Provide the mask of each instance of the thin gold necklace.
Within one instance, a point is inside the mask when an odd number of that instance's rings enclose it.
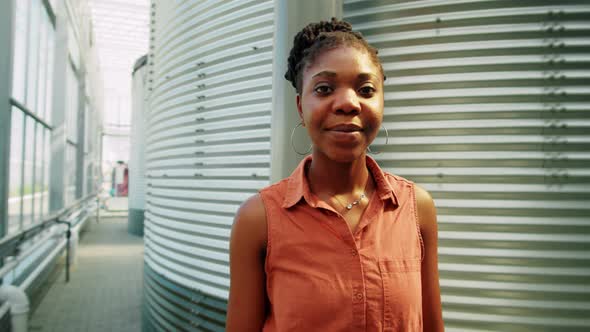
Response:
[[[359,205],[359,204],[366,196],[364,192],[360,194],[359,198],[345,205],[346,204],[343,204],[337,196],[333,196],[337,201],[337,202],[348,210],[351,210],[354,206]]]
[[[364,188],[364,191],[360,194],[359,198],[347,204],[343,204],[341,200],[335,195],[332,195],[333,199],[334,197],[338,203],[345,208],[350,211],[353,207],[359,205],[361,201],[365,198],[366,198],[366,194],[365,193],[368,186],[369,180],[368,178],[367,181],[367,182]]]

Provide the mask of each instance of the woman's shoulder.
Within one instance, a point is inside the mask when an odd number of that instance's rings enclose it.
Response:
[[[436,210],[432,196],[427,190],[410,180],[398,175],[392,174],[388,172],[384,172],[385,177],[392,187],[394,191],[399,193],[405,189],[408,189],[415,201],[420,221],[421,229],[422,226],[436,224]]]
[[[241,204],[236,214],[236,219],[241,218],[246,218],[247,220],[254,219],[262,219],[266,220],[265,203],[268,204],[269,199],[275,198],[280,200],[286,191],[288,184],[288,178],[284,178],[284,179],[259,189],[257,193],[251,196]]]
[[[266,186],[258,190],[258,193],[261,194],[280,193],[284,193],[287,190],[288,184],[290,178],[288,177],[280,180],[279,181]]]
[[[241,204],[236,214],[236,219],[248,219],[246,220],[254,219],[258,219],[265,218],[265,213],[264,206],[262,198],[260,194],[254,194]]]
[[[232,228],[231,243],[246,244],[246,247],[258,248],[257,250],[266,248],[267,230],[267,224],[265,209],[261,196],[259,194],[255,194],[247,199],[238,209],[233,222]]]
[[[433,199],[430,193],[425,189],[411,180],[405,178],[401,176],[393,174],[389,172],[384,171],[383,173],[388,182],[394,191],[400,193],[403,191],[407,190],[412,193],[415,199],[419,209],[431,209],[433,205]]]
[[[289,178],[285,178],[277,182],[269,185],[259,190],[258,194],[265,208],[271,212],[276,210],[278,208],[283,206],[285,199],[288,195],[289,189]]]
[[[387,171],[384,171],[383,173],[385,177],[390,183],[401,182],[409,184],[414,184],[414,182],[401,176],[391,173]]]
[[[394,174],[384,169],[372,158],[367,156],[367,163],[370,170],[375,180],[379,182],[383,180],[391,186],[395,191],[395,187],[400,186],[400,185],[409,187],[413,186],[414,182],[396,174]]]
[[[387,180],[394,190],[394,192],[396,188],[405,187],[411,188],[415,193],[416,198],[418,202],[427,202],[432,201],[432,197],[428,191],[417,184],[413,181],[405,178],[401,176],[393,174],[389,172],[384,171],[384,175]]]
[[[267,210],[271,213],[276,210],[276,206],[282,205],[288,185],[289,178],[286,178],[262,188],[255,194],[251,196],[241,204],[237,211],[232,228],[232,238],[239,242],[248,242],[255,247],[260,248],[266,248],[268,242],[267,223],[268,223]]]

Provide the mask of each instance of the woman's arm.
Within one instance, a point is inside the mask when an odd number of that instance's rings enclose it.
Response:
[[[416,196],[420,229],[424,244],[424,259],[422,263],[422,293],[423,323],[424,331],[429,332],[435,332],[444,331],[444,326],[442,318],[442,308],[441,304],[437,254],[438,256],[438,246],[437,241],[438,237],[437,228],[436,210],[432,198],[428,192],[420,187],[416,186]]]
[[[252,331],[261,332],[266,315],[266,307],[267,301],[264,265],[267,239],[266,218],[263,202],[259,195],[255,195],[242,204],[236,215],[232,229],[230,241],[230,288],[226,327],[226,332],[243,332]]]

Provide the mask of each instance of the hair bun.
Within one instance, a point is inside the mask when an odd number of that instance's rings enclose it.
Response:
[[[292,85],[296,88],[297,64],[300,62],[304,55],[304,51],[313,45],[323,33],[328,32],[340,31],[343,32],[352,32],[352,28],[351,24],[345,21],[340,21],[333,16],[330,21],[322,21],[309,24],[296,34],[288,60],[288,69],[284,77],[293,84]]]
[[[333,17],[330,21],[322,21],[315,23],[311,23],[304,27],[294,38],[293,46],[288,57],[288,67],[284,77],[293,85],[299,94],[301,91],[302,72],[308,63],[323,49],[344,45],[349,46],[359,47],[367,51],[375,65],[379,68],[384,79],[383,69],[377,55],[376,49],[369,45],[360,33],[352,30],[351,24],[345,21],[341,21]]]

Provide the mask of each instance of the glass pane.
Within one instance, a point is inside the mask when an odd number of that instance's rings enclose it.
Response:
[[[36,98],[37,96],[36,89],[38,73],[39,45],[39,40],[40,16],[42,8],[42,5],[40,1],[32,1],[29,30],[29,45],[27,53],[28,60],[27,77],[26,105],[32,112],[36,112]]]
[[[90,193],[92,186],[92,178],[93,174],[92,165],[92,159],[90,139],[92,138],[92,131],[93,133],[91,118],[92,114],[89,106],[86,102],[85,107],[85,114],[84,137],[85,135],[84,144],[84,182],[83,189],[84,195],[88,195]]]
[[[72,25],[70,20],[68,20],[68,49],[70,56],[75,68],[78,69],[80,68],[80,51],[74,30],[73,25]]]
[[[66,177],[65,200],[65,208],[75,201],[75,193],[76,175],[75,160],[77,148],[74,145],[68,144],[66,150]]]
[[[21,186],[23,163],[23,144],[24,116],[22,112],[15,107],[12,107],[11,122],[10,162],[9,163],[9,187],[8,210],[8,219],[7,234],[11,234],[18,231],[20,228],[20,217],[22,200],[21,195],[22,184]]]
[[[28,5],[29,1],[15,1],[16,8],[15,27],[13,58],[13,77],[12,94],[14,99],[24,104],[26,72],[27,37],[29,10]]]
[[[95,150],[94,141],[93,141],[96,137],[96,121],[94,117],[94,113],[89,107],[88,110],[89,110],[87,114],[88,120],[88,125],[87,127],[88,131],[87,138],[88,152],[92,155],[94,154],[94,148]]]
[[[48,38],[47,51],[47,60],[48,66],[47,66],[46,89],[45,116],[46,121],[51,124],[52,122],[52,112],[53,80],[54,57],[55,47],[55,34],[53,26],[49,25],[48,33],[47,38]]]
[[[93,185],[94,171],[92,166],[93,164],[89,157],[85,158],[89,161],[86,162],[86,180],[85,191],[85,195],[87,195],[91,193],[93,189]]]
[[[67,67],[67,106],[66,110],[67,128],[67,138],[74,142],[77,142],[77,120],[78,98],[78,81],[74,71],[69,64]]]
[[[85,103],[84,118],[84,138],[85,136],[84,143],[84,153],[88,153],[89,151],[89,140],[91,136],[90,127],[90,116],[91,116],[89,107],[87,103]]]
[[[56,4],[57,0],[49,0],[50,5],[54,13],[56,10]]]
[[[40,118],[45,119],[45,95],[46,91],[45,86],[46,82],[47,62],[47,31],[49,24],[48,17],[44,11],[40,19],[39,44],[39,64],[38,69],[37,90],[37,104],[35,108],[37,113]]]
[[[49,176],[50,156],[51,156],[50,152],[50,148],[51,132],[49,129],[45,129],[44,142],[44,165],[43,188],[43,201],[42,206],[43,216],[47,216],[49,213]]]
[[[34,174],[33,170],[34,164],[34,150],[35,136],[34,134],[35,120],[30,117],[26,117],[25,125],[25,139],[24,144],[25,148],[24,163],[23,167],[24,173],[24,177],[23,216],[23,228],[30,224],[32,220],[33,204]]]
[[[41,219],[42,199],[43,195],[43,166],[44,168],[43,133],[45,128],[37,122],[36,134],[35,151],[35,175],[34,180],[35,184],[34,207],[34,216],[35,214],[34,222],[39,222]]]

